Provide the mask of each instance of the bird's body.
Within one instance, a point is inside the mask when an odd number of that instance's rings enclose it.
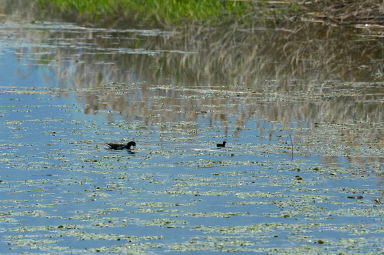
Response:
[[[108,143],[109,149],[116,150],[122,150],[124,149],[131,150],[131,146],[136,147],[136,143],[133,141],[130,142],[126,144],[120,144]]]
[[[126,145],[122,144],[116,144],[110,143],[108,144],[109,148],[109,149],[118,150],[122,150],[126,148]]]
[[[224,142],[221,144],[217,144],[217,148],[221,148],[225,147],[226,143],[226,141],[222,141]]]

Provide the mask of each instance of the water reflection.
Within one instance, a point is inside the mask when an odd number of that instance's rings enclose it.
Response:
[[[0,251],[19,253],[33,249],[49,252],[60,250],[69,253],[126,252],[149,253],[188,253],[218,251],[276,253],[276,247],[287,253],[300,251],[352,251],[379,254],[381,250],[382,229],[380,223],[383,215],[382,132],[382,83],[380,75],[372,75],[373,68],[379,67],[380,54],[373,42],[351,40],[360,37],[340,30],[313,25],[296,24],[284,28],[266,27],[246,30],[236,27],[230,30],[195,28],[190,31],[174,31],[88,28],[60,22],[18,22],[9,17],[0,25],[0,100],[4,103],[0,109],[1,156],[0,203],[2,212],[0,231],[5,242],[0,242]],[[126,144],[132,140],[137,141],[134,155],[125,150],[108,150],[106,143]],[[355,55],[349,47],[366,50],[363,56],[348,62],[348,54]],[[345,43],[336,42],[333,36],[339,32],[339,38],[353,38]],[[217,149],[216,144],[228,141],[225,148]],[[319,49],[310,40],[317,38]],[[354,243],[353,247],[345,247],[344,243]],[[336,53],[335,45],[345,54]]]
[[[317,153],[323,156],[324,161],[334,163],[340,155],[353,162],[363,160],[381,162],[383,138],[383,44],[378,40],[366,40],[369,31],[324,26],[319,24],[303,23],[286,24],[283,28],[272,26],[243,28],[235,25],[222,28],[197,27],[182,31],[88,28],[67,23],[41,22],[14,24],[10,15],[8,20],[2,22],[0,40],[17,45],[16,57],[33,59],[34,65],[45,65],[53,69],[59,82],[58,96],[64,97],[73,92],[78,102],[83,105],[85,114],[105,114],[108,121],[113,122],[116,116],[122,116],[129,122],[140,120],[146,127],[157,126],[164,130],[171,123],[179,125],[190,135],[198,134],[198,119],[208,120],[211,126],[219,125],[226,136],[237,136],[248,121],[258,122],[267,120],[281,125],[283,129],[296,133],[294,140],[298,148],[302,147],[310,153]]]

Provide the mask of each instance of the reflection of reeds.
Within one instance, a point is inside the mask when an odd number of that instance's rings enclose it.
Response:
[[[42,25],[40,30],[28,29],[20,30],[20,36],[29,38],[39,46],[31,46],[29,51],[31,55],[48,51],[43,61],[54,69],[64,96],[68,89],[73,90],[78,100],[83,103],[85,114],[107,112],[110,122],[116,112],[130,121],[141,120],[144,125],[164,127],[173,123],[181,123],[182,129],[191,134],[196,134],[196,122],[199,117],[208,119],[210,124],[220,123],[226,133],[232,127],[235,136],[249,120],[267,120],[280,123],[285,129],[293,122],[304,123],[308,128],[318,122],[333,123],[383,122],[382,90],[383,72],[383,47],[378,40],[366,40],[352,29],[344,29],[309,23],[290,23],[281,28],[274,25],[258,26],[241,26],[235,24],[221,28],[191,27],[186,31],[145,32],[125,30],[87,29],[72,27],[63,28],[53,27],[48,32]],[[383,143],[382,136],[373,129],[366,129],[366,134],[358,133],[356,141],[367,139],[379,145]],[[306,136],[315,136],[317,128],[310,128]]]

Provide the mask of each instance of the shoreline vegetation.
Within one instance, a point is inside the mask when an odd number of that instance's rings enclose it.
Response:
[[[77,22],[85,22],[96,23],[103,26],[123,26],[129,22],[157,26],[175,25],[204,24],[220,25],[230,23],[251,24],[269,21],[278,23],[285,20],[295,20],[300,19],[306,21],[340,25],[359,25],[379,27],[384,27],[384,2],[380,0],[363,0],[353,1],[349,0],[301,1],[296,0],[284,1],[260,0],[151,0],[144,1],[138,0],[35,0],[42,14],[49,15],[53,13],[67,19],[75,17]]]
[[[36,0],[41,10],[50,10],[63,15],[63,17],[76,15],[78,20],[83,21],[95,22],[111,26],[121,25],[128,21],[136,21],[144,24],[148,23],[164,25],[169,24],[182,24],[186,22],[199,22],[203,21],[208,22],[214,22],[219,20],[224,17],[234,17],[238,18],[244,15],[247,8],[252,6],[245,2],[200,0],[196,1],[184,0],[179,1],[171,0],[150,0],[146,1],[138,0],[84,0],[80,1],[76,0]]]
[[[148,24],[160,26],[173,25],[206,24],[216,25],[236,22],[243,23],[250,23],[256,20],[261,21],[265,21],[269,19],[276,20],[280,17],[284,17],[293,16],[298,10],[299,5],[293,1],[280,2],[272,1],[255,1],[201,0],[149,0],[145,1],[139,0],[81,0],[36,0],[41,10],[49,10],[67,17],[72,17],[75,15],[80,22],[94,22],[106,26],[122,26],[127,22],[137,22],[141,24]]]

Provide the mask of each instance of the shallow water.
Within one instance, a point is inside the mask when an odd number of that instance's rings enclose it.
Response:
[[[383,88],[380,73],[370,75],[354,72],[339,73],[340,67],[324,72],[322,60],[309,58],[305,53],[298,61],[304,66],[293,71],[285,66],[293,64],[290,59],[267,63],[274,67],[265,74],[263,61],[277,56],[261,49],[258,63],[252,62],[254,68],[236,73],[236,63],[229,60],[240,57],[246,60],[247,52],[237,55],[221,41],[209,41],[209,46],[222,45],[215,59],[206,60],[204,38],[195,37],[196,43],[182,42],[181,38],[190,39],[193,35],[177,31],[87,28],[68,23],[54,22],[21,23],[9,20],[0,25],[0,155],[0,215],[0,253],[81,253],[196,254],[209,254],[223,251],[253,253],[383,253],[383,172],[382,168]],[[133,154],[123,151],[110,151],[105,147],[107,142],[127,142],[134,139],[138,145]],[[269,28],[252,31],[261,42],[288,32]],[[368,51],[357,67],[355,62],[345,68],[350,70],[381,61],[381,55],[372,61]],[[217,149],[216,142],[228,141],[227,148]],[[364,47],[364,41],[356,40],[354,48]],[[345,48],[343,59],[353,58]],[[244,31],[229,36],[242,38]],[[222,51],[230,55],[221,59]],[[322,56],[320,50],[311,56]],[[231,64],[234,72],[227,73]]]

